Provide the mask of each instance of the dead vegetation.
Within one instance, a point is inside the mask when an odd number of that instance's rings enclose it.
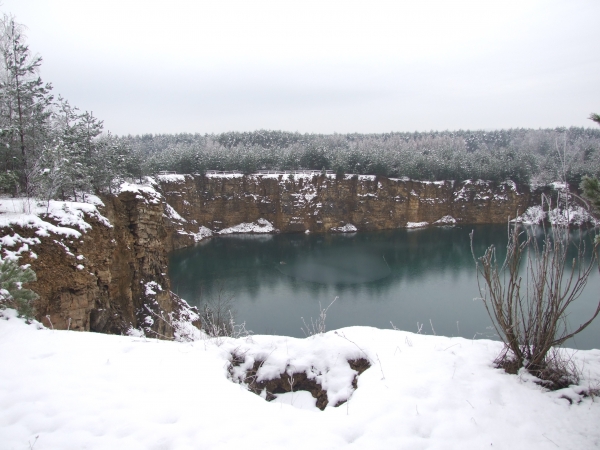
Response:
[[[498,264],[495,246],[490,246],[482,257],[474,257],[476,263],[480,296],[497,333],[504,343],[504,349],[495,362],[497,366],[503,368],[509,373],[517,373],[522,367],[541,380],[540,384],[550,389],[559,389],[579,382],[578,371],[571,359],[558,348],[566,341],[585,329],[600,314],[600,301],[588,320],[571,329],[567,324],[568,307],[579,298],[586,286],[590,274],[596,268],[598,259],[598,244],[581,240],[574,242],[567,225],[552,225],[548,230],[543,226],[541,240],[536,238],[534,229],[515,224],[509,226],[509,236],[506,256],[502,265]]]

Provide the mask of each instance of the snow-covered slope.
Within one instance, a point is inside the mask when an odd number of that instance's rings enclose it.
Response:
[[[550,393],[537,386],[526,373],[515,377],[493,368],[491,362],[501,348],[498,342],[411,334],[407,332],[359,327],[342,329],[306,339],[266,336],[237,339],[205,340],[183,343],[68,331],[39,330],[35,325],[26,325],[8,310],[0,323],[0,448],[5,449],[257,449],[521,449],[590,449],[600,445],[600,401],[577,394],[584,388],[600,386],[600,350],[581,351],[572,356],[584,374],[581,386]],[[231,353],[264,359],[265,374],[311,367],[321,361],[315,370],[329,372],[329,388],[340,393],[351,372],[344,361],[361,354],[370,359],[372,366],[359,377],[358,386],[348,402],[339,407],[328,406],[324,411],[317,410],[306,393],[290,393],[270,403],[227,378]]]

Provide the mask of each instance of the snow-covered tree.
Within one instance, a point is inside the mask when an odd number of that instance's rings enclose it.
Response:
[[[125,141],[114,136],[109,133],[101,135],[95,139],[91,148],[91,153],[87,169],[91,176],[91,185],[94,192],[110,193],[119,184],[127,177],[137,176],[141,176],[140,169],[140,161],[136,160],[130,149]]]
[[[12,16],[4,15],[0,21],[0,55],[2,66],[0,86],[0,115],[1,163],[4,174],[10,171],[17,173],[18,183],[16,187],[24,191],[27,196],[31,196],[35,162],[48,136],[52,102],[51,85],[43,83],[37,73],[42,61],[41,57],[32,55],[26,43],[22,25],[16,23]]]
[[[48,200],[54,198],[72,198],[77,200],[79,196],[92,191],[110,191],[115,180],[123,178],[135,166],[125,141],[103,133],[103,123],[90,112],[82,112],[60,96],[56,103],[51,94],[52,85],[43,83],[38,73],[42,60],[40,56],[32,56],[23,33],[23,27],[10,16],[4,15],[0,22],[0,190],[17,194],[24,192],[28,197],[37,196]]]

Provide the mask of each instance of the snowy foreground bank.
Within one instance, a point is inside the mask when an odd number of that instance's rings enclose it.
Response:
[[[491,362],[501,348],[499,342],[412,334],[407,332],[359,327],[342,329],[306,339],[266,336],[239,339],[203,340],[190,343],[159,341],[131,337],[39,329],[39,325],[26,325],[7,310],[0,323],[0,448],[5,449],[279,449],[489,449],[589,449],[600,445],[600,400],[578,395],[584,388],[600,386],[600,350],[580,351],[573,356],[582,371],[582,385],[551,393],[537,386],[527,374],[512,376],[493,368]],[[323,411],[318,410],[308,393],[289,393],[270,403],[229,379],[232,352],[248,361],[263,360],[262,375],[307,369],[327,387],[331,404]],[[332,396],[343,398],[352,392],[348,384],[354,374],[345,361],[359,357],[369,358],[372,366],[358,378],[358,387],[344,405],[334,408]]]

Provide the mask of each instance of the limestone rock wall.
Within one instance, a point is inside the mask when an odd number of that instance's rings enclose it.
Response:
[[[522,213],[535,201],[528,187],[518,187],[511,182],[497,184],[481,181],[463,181],[424,182],[369,176],[347,176],[342,180],[324,176],[232,176],[186,176],[164,177],[159,184],[168,203],[181,219],[177,226],[180,231],[196,233],[201,225],[214,231],[263,218],[269,221],[282,232],[326,232],[350,223],[360,231],[391,229],[405,226],[410,222],[427,222],[431,224],[449,215],[462,224],[504,223]],[[189,245],[188,238],[182,233],[173,240],[173,248]]]

